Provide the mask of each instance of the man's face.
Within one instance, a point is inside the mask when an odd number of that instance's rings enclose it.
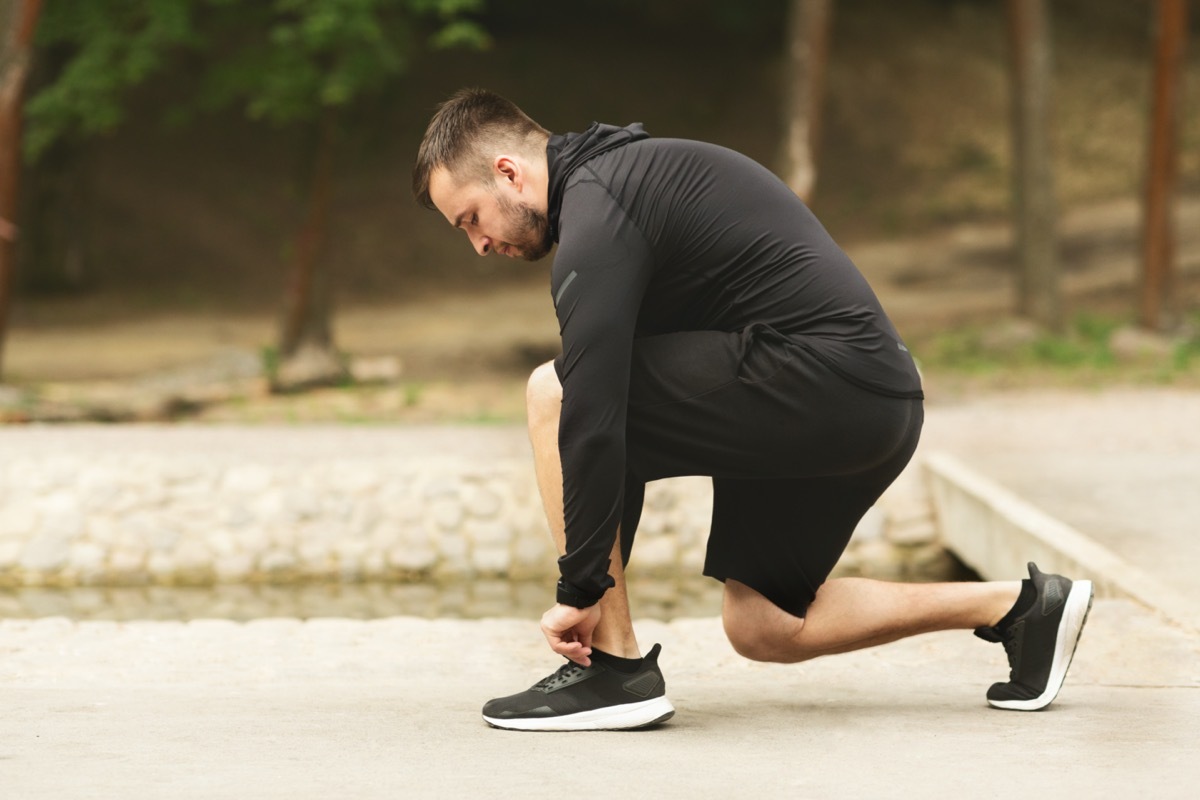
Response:
[[[547,255],[553,244],[546,214],[540,212],[521,197],[503,177],[492,186],[470,179],[459,184],[444,168],[437,168],[430,177],[430,196],[434,204],[450,223],[467,234],[475,251],[482,256],[495,252],[508,257],[536,261]]]

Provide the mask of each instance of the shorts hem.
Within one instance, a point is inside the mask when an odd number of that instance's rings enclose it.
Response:
[[[760,585],[756,585],[757,581],[740,576],[730,571],[723,571],[719,575],[717,571],[706,567],[701,573],[706,577],[712,578],[724,584],[730,579],[735,580],[747,586],[757,592],[782,611],[799,619],[804,619],[813,599],[784,604],[771,597],[769,592],[763,591]]]

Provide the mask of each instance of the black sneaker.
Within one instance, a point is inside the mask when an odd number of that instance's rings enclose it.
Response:
[[[570,661],[526,691],[507,697],[490,700],[483,708],[483,718],[491,726],[504,729],[545,731],[610,730],[645,728],[665,721],[674,715],[674,708],[665,696],[665,681],[657,664],[660,647],[657,643],[636,667],[629,669],[629,660],[620,659],[593,648],[589,668]]]
[[[991,642],[1003,642],[1011,669],[1009,682],[992,684],[986,695],[989,705],[1002,709],[1031,711],[1043,709],[1055,699],[1063,683],[1092,603],[1093,589],[1091,582],[1084,580],[1072,581],[1062,576],[1042,573],[1032,561],[1028,565],[1030,579],[1023,582],[1021,594],[1014,608],[995,627],[982,627],[975,630],[977,636]]]

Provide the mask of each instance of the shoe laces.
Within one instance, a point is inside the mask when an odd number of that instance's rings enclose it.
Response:
[[[1010,666],[1010,681],[1015,680],[1018,666],[1021,659],[1022,641],[1018,634],[1018,625],[1010,624],[1002,628],[997,626],[977,628],[974,633],[980,638],[993,643],[1002,643]]]
[[[1017,634],[1024,628],[1015,624],[1009,626],[1002,632],[1003,638],[1003,644],[1010,666],[1010,681],[1017,681],[1022,654],[1022,645],[1023,639]]]
[[[552,674],[544,678],[533,687],[534,689],[551,690],[558,688],[576,677],[583,672],[586,668],[572,661],[567,661]]]
[[[1014,671],[1017,658],[1019,655],[1019,643],[1017,639],[1010,631],[1005,630],[1002,643],[1007,656],[1011,665],[1014,665]]]

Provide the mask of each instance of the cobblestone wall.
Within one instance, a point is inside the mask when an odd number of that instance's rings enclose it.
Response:
[[[556,575],[555,558],[522,432],[366,430],[68,429],[0,433],[0,586],[106,586],[318,581],[452,581],[464,578],[551,578]],[[939,578],[951,565],[938,543],[928,503],[918,481],[902,480],[864,520],[842,564],[841,573],[903,578]],[[634,557],[639,574],[699,574],[703,563],[712,492],[707,478],[684,478],[650,484]]]

